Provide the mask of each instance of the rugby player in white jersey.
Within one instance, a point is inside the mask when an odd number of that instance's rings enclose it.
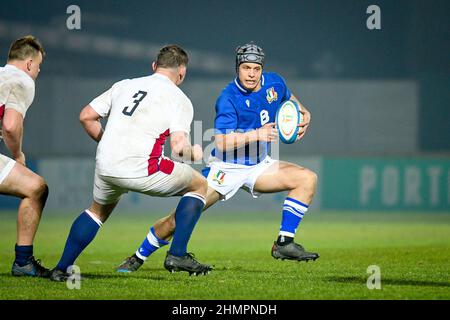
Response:
[[[9,50],[7,64],[0,68],[0,138],[5,144],[11,156],[0,154],[0,194],[18,197],[22,199],[18,208],[17,227],[17,236],[15,248],[15,260],[12,266],[12,276],[48,277],[49,270],[40,265],[39,261],[33,257],[33,243],[48,194],[48,188],[44,179],[26,167],[25,156],[22,149],[23,131],[23,124],[26,113],[33,101],[35,93],[35,82],[40,71],[40,66],[45,55],[43,47],[37,39],[32,36],[28,35],[13,42]]]
[[[70,275],[67,271],[87,245],[93,240],[99,228],[108,218],[124,193],[132,191],[154,196],[183,196],[178,204],[175,215],[176,226],[172,243],[165,260],[164,267],[171,272],[182,271],[198,274],[205,274],[212,270],[211,266],[199,263],[187,250],[188,241],[204,207],[207,188],[206,178],[186,164],[172,161],[164,156],[163,151],[166,138],[170,138],[170,144],[174,156],[191,161],[201,160],[203,152],[199,145],[192,146],[189,141],[190,126],[193,119],[193,107],[191,101],[178,87],[185,78],[188,59],[186,52],[178,45],[170,45],[162,48],[152,66],[154,74],[146,77],[124,80],[116,83],[108,90],[88,104],[80,113],[80,120],[88,135],[98,142],[92,204],[73,222],[61,259],[51,273],[50,279],[56,281],[65,281]],[[99,120],[108,116],[108,121],[104,130]]]

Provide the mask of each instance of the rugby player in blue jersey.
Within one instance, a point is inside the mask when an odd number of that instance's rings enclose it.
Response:
[[[272,256],[277,259],[285,259],[301,261],[315,260],[320,256],[316,253],[307,251],[299,244],[295,243],[294,239],[298,226],[312,201],[316,189],[317,175],[310,170],[292,163],[272,159],[269,155],[270,143],[278,139],[278,134],[274,123],[277,109],[285,100],[294,100],[300,107],[303,118],[297,139],[302,139],[308,127],[311,119],[310,113],[289,90],[283,78],[275,73],[263,72],[265,55],[262,49],[253,42],[237,47],[236,52],[236,69],[237,77],[223,90],[216,103],[215,132],[215,147],[203,172],[208,181],[208,191],[204,211],[220,200],[225,201],[234,196],[239,189],[244,189],[256,198],[261,194],[287,191],[288,193],[283,205],[281,225],[278,237],[272,247]],[[153,252],[167,244],[175,230],[174,211],[170,215],[157,221],[152,227],[138,250],[117,268],[118,272],[135,272]]]

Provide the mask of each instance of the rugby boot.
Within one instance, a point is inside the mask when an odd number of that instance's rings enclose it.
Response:
[[[194,257],[193,253],[188,253],[181,257],[174,256],[167,252],[166,258],[164,262],[164,266],[170,273],[181,271],[185,271],[189,272],[189,275],[195,274],[196,275],[204,274],[205,275],[212,271],[213,267],[209,265],[199,263]]]
[[[283,259],[302,261],[315,260],[320,257],[318,253],[311,252],[307,252],[301,245],[294,242],[287,244],[282,246],[277,244],[277,242],[275,241],[271,251],[271,255],[276,259],[280,259],[285,260]]]
[[[58,282],[64,282],[68,280],[71,275],[71,274],[68,273],[58,269],[55,268],[50,271],[50,277],[49,275],[50,280]]]
[[[28,261],[28,263],[23,266],[19,266],[18,264],[14,262],[12,267],[12,271],[11,272],[13,276],[24,276],[37,277],[48,278],[50,275],[50,270],[42,266],[40,260],[36,260],[33,255]]]
[[[130,257],[126,258],[116,269],[116,272],[125,273],[129,273],[137,271],[143,264],[144,263],[143,259],[138,258],[135,254]]]

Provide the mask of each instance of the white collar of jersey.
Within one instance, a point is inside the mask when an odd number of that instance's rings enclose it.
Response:
[[[24,71],[15,66],[10,64],[7,64],[3,67],[5,68],[14,69],[19,71],[23,73],[32,80],[34,81],[29,74],[28,74]]]
[[[158,72],[156,72],[151,75],[162,78],[167,80],[173,83],[168,76],[165,75]]]
[[[251,93],[252,91],[247,90],[241,86],[240,82],[237,76],[234,80],[235,85],[237,86],[239,90],[245,93]],[[264,80],[264,75],[261,75],[261,86],[264,86],[265,78]]]

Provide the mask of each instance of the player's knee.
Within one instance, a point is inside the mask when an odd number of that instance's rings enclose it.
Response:
[[[42,191],[41,201],[44,206],[46,202],[49,194],[49,188],[47,184],[45,182],[43,193]]]
[[[45,204],[46,201],[49,193],[49,189],[47,184],[43,178],[39,176],[37,176],[34,180],[31,186],[31,197],[38,201]]]
[[[303,168],[299,168],[293,172],[292,173],[290,181],[290,189],[296,189],[300,188],[303,190],[307,190],[309,193],[314,194],[316,189],[318,177],[316,173],[308,169]]]
[[[189,191],[194,192],[204,197],[206,197],[208,187],[207,180],[200,174],[196,172],[194,172],[192,179],[191,186]]]
[[[208,187],[207,180],[203,177],[201,177],[201,181],[199,183],[199,191],[198,191],[202,196],[206,198],[207,191]]]
[[[311,193],[315,193],[317,185],[318,179],[318,175],[314,172],[310,170],[307,170],[306,169],[304,181],[305,179],[305,185]]]

